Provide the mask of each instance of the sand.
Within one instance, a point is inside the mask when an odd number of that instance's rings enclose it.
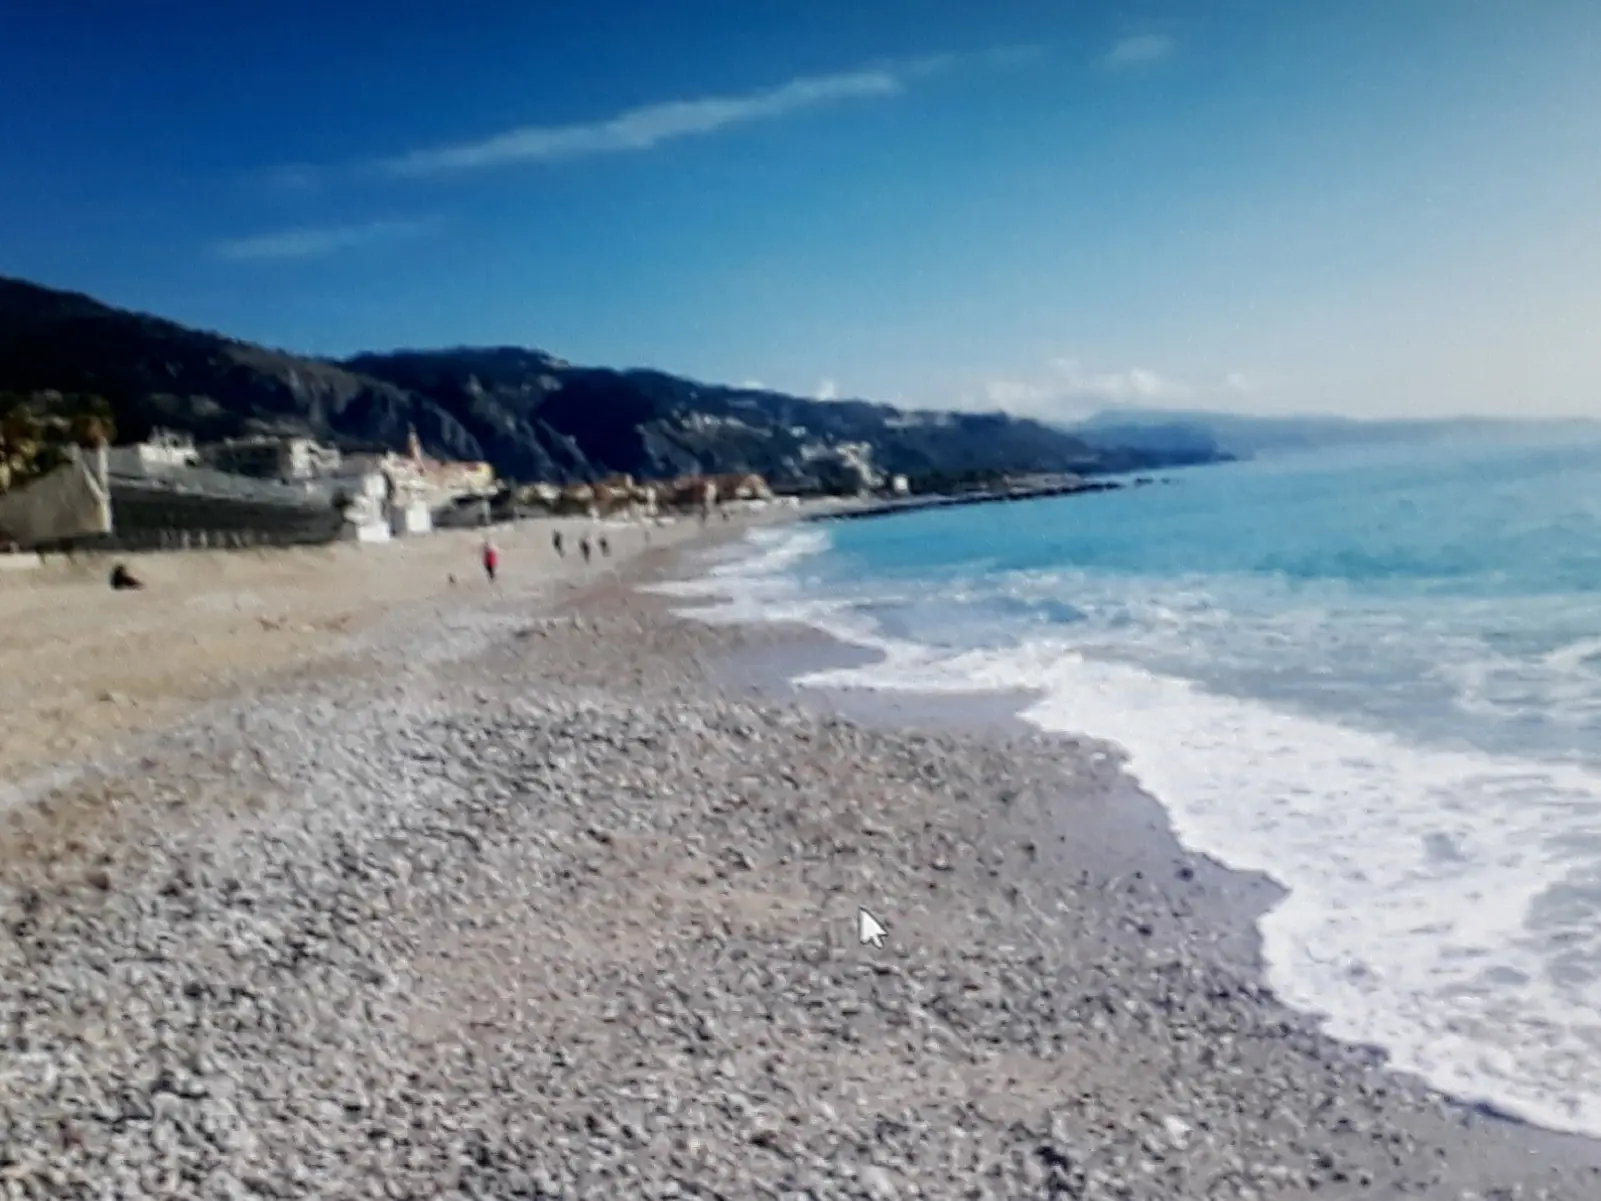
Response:
[[[384,544],[259,551],[199,551],[131,556],[52,557],[38,570],[0,573],[0,780],[14,784],[45,767],[130,751],[141,734],[169,727],[210,703],[272,683],[314,663],[333,664],[351,654],[351,639],[400,607],[473,604],[491,589],[480,566],[481,531],[450,530]],[[495,527],[491,532],[501,550],[502,588],[577,583],[615,568],[646,547],[643,526],[603,527],[614,554],[585,569],[576,544],[581,533],[601,528],[581,520],[535,519]],[[648,529],[651,543],[661,548],[703,535],[698,522],[688,518]],[[128,562],[147,589],[114,593],[107,584],[113,562]],[[565,533],[567,555],[560,559],[553,550],[552,533]]]
[[[1601,1195],[1601,1150],[1449,1102],[1279,1005],[1261,982],[1250,922],[1274,891],[1178,847],[1161,812],[1104,744],[1028,733],[996,701],[799,697],[783,689],[784,666],[841,653],[815,632],[782,626],[725,628],[684,621],[633,585],[659,571],[694,568],[658,549],[583,583],[553,563],[534,573],[539,537],[503,538],[509,574],[502,587],[409,585],[396,567],[370,610],[347,592],[281,610],[303,625],[357,615],[289,668],[237,651],[209,703],[175,698],[150,671],[115,677],[188,715],[175,726],[146,725],[133,760],[111,756],[115,730],[93,745],[104,761],[0,818],[0,1173],[12,1195],[153,1197],[914,1198],[1534,1198],[1587,1201]],[[425,550],[435,572],[477,562],[465,539]],[[861,904],[889,926],[885,947],[862,947],[853,936]],[[111,682],[58,648],[54,661],[87,691]],[[132,626],[158,647],[185,645],[152,611]],[[194,587],[195,597],[261,593],[231,581]],[[274,646],[237,615],[234,636]]]

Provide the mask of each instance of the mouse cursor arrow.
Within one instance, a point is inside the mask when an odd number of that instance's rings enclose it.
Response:
[[[885,927],[872,915],[864,908],[858,908],[858,932],[859,942],[863,945],[872,945],[875,949],[882,947],[887,932]]]

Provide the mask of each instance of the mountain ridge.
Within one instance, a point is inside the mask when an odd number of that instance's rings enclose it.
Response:
[[[777,392],[701,382],[654,369],[578,366],[541,349],[500,346],[366,352],[339,359],[299,355],[106,304],[87,295],[0,276],[0,391],[26,395],[47,391],[101,395],[110,403],[120,436],[137,440],[156,428],[174,428],[206,441],[254,433],[307,434],[349,449],[402,449],[413,427],[426,450],[440,458],[487,461],[508,480],[574,482],[623,473],[651,479],[687,473],[759,472],[778,485],[801,490],[832,487],[852,479],[853,463],[868,462],[877,473],[929,478],[985,473],[1074,472],[1097,474],[1224,458],[1213,448],[1188,446],[1173,454],[1102,445],[1042,422],[1003,414],[906,410],[866,400],[820,401]]]
[[[1364,418],[1321,413],[1311,414],[1259,415],[1201,410],[1127,408],[1106,409],[1068,427],[1093,444],[1102,441],[1162,453],[1205,444],[1237,457],[1349,447],[1409,444],[1451,438],[1472,438],[1516,432],[1546,432],[1576,429],[1601,436],[1601,421],[1583,417],[1539,419],[1467,416],[1431,418]]]

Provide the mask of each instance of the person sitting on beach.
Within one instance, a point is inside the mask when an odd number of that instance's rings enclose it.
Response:
[[[483,567],[490,582],[495,582],[498,565],[498,550],[492,540],[486,539],[483,546],[482,557]]]
[[[563,537],[560,530],[555,530],[552,536],[552,544],[556,554],[560,557],[564,557],[564,552]]]
[[[143,582],[132,575],[124,563],[116,563],[110,575],[110,587],[114,590],[133,590],[145,588]]]

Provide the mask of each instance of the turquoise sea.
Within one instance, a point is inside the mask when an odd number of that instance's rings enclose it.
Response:
[[[1488,1102],[1543,1125],[1601,1135],[1601,442],[1567,434],[1508,445],[1482,440],[1305,454],[1167,473],[1163,484],[1097,495],[763,530],[707,564],[705,577],[671,586],[713,621],[803,620],[884,654],[874,665],[815,674],[805,684],[928,692],[1029,688],[1041,697],[1024,715],[1045,729],[1089,733],[1121,744],[1141,782],[1166,805],[1182,840],[1230,865],[1270,873],[1288,894],[1260,923],[1272,986],[1292,1005],[1324,1015],[1331,1034],[1383,1047],[1396,1063],[1455,1095]]]

